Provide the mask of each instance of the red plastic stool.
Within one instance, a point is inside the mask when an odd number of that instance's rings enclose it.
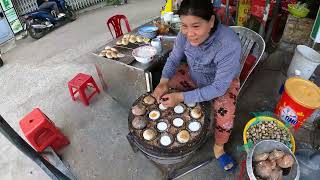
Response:
[[[216,14],[220,17],[220,22],[221,20],[222,24],[228,25],[232,25],[231,24],[232,21],[234,24],[233,16],[235,16],[236,12],[236,7],[234,6],[229,6],[229,13],[227,19],[226,16],[226,7],[215,8],[213,9]]]
[[[50,146],[56,151],[63,147],[64,146],[70,144],[70,142],[47,116],[38,108],[36,108],[22,119],[21,119],[19,123],[22,130],[24,134],[30,143],[38,152],[42,152],[43,150],[49,146]]]
[[[79,96],[83,103],[87,106],[89,105],[89,101],[96,93],[100,93],[100,91],[92,76],[81,73],[77,74],[72,80],[68,82],[68,87],[73,101],[75,101],[75,95],[78,91],[79,92]],[[85,92],[88,87],[91,87],[95,89],[88,97]],[[75,92],[74,90],[75,88]]]

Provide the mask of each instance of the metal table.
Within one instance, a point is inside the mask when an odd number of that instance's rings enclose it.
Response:
[[[123,37],[119,37],[99,48],[92,53],[96,56],[95,66],[104,90],[109,94],[122,105],[127,108],[131,107],[132,103],[142,94],[152,91],[153,89],[158,83],[160,79],[162,70],[166,60],[173,47],[173,41],[162,41],[162,53],[155,56],[153,61],[147,64],[143,64],[135,60],[131,63],[127,64],[117,61],[103,57],[97,55],[107,46],[113,47],[119,39]],[[130,34],[136,34],[141,26],[130,32]],[[131,50],[130,54],[126,54],[128,59],[129,58],[135,59],[131,55]],[[142,26],[153,24],[150,22],[143,25]]]

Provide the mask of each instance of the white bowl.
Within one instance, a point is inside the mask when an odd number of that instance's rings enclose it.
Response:
[[[154,47],[150,46],[142,46],[140,47],[139,47],[133,50],[132,53],[133,57],[139,62],[144,64],[148,63],[152,61],[154,56],[156,55],[157,51],[158,50]]]
[[[163,18],[166,23],[167,23],[171,22],[174,14],[173,12],[167,12],[163,14]]]

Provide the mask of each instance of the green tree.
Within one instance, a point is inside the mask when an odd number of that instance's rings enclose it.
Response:
[[[108,6],[109,5],[120,5],[122,1],[123,0],[106,0]]]

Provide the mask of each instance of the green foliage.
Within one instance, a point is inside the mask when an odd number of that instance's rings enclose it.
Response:
[[[123,0],[106,0],[107,5],[120,5],[122,1]]]

